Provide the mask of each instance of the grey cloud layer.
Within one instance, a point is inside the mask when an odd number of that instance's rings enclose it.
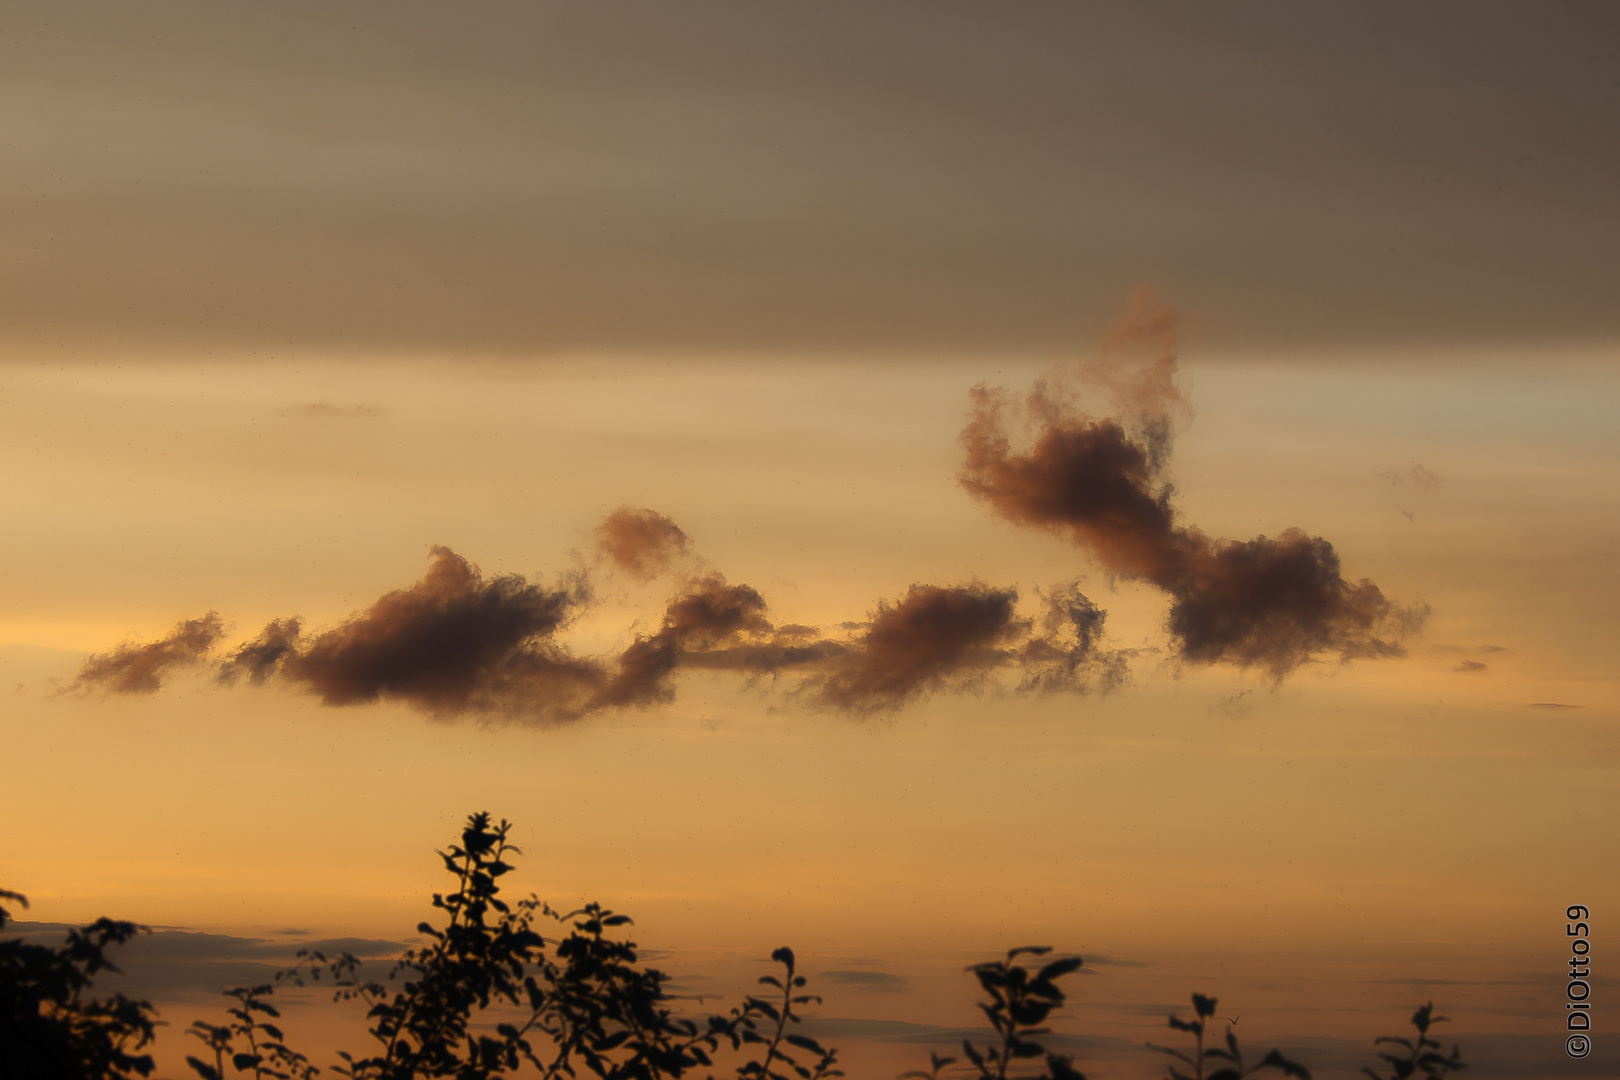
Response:
[[[1595,135],[1620,129],[1607,43],[1620,39],[1620,10],[1611,4],[1366,3],[1345,5],[849,5],[484,3],[475,15],[433,4],[271,5],[55,3],[10,3],[0,50],[0,123],[7,133],[0,240],[19,256],[0,265],[0,324],[17,340],[138,342],[473,351],[650,348],[1067,348],[1075,325],[1106,315],[1100,298],[1142,279],[1161,282],[1198,308],[1208,340],[1220,348],[1519,339],[1604,340],[1619,334],[1620,141]]]
[[[137,997],[171,1000],[178,998],[218,1002],[222,987],[270,983],[276,973],[296,963],[296,952],[301,949],[319,950],[333,956],[346,951],[364,959],[395,956],[404,946],[397,942],[363,938],[311,939],[306,936],[278,940],[158,928],[149,933],[138,934],[117,951],[114,958],[123,975],[107,976],[109,987]],[[21,921],[8,924],[6,936],[56,946],[72,927],[65,924]]]

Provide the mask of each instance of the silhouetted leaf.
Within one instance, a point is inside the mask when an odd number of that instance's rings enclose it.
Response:
[[[1268,1067],[1282,1070],[1285,1075],[1298,1077],[1302,1080],[1310,1080],[1310,1073],[1305,1067],[1286,1058],[1277,1049],[1269,1051],[1258,1067]]]
[[[1039,974],[1039,980],[1050,981],[1078,970],[1082,967],[1082,958],[1074,957],[1052,962],[1043,967]]]
[[[224,1080],[213,1065],[205,1063],[193,1056],[188,1055],[185,1060],[189,1066],[205,1080]]]
[[[1161,1046],[1150,1042],[1143,1044],[1148,1048],[1165,1053],[1178,1059],[1190,1065],[1195,1065],[1194,1059],[1186,1054],[1173,1048]]]

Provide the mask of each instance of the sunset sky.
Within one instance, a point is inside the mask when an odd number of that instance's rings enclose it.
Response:
[[[689,992],[734,1000],[775,946],[791,943],[826,1002],[816,1013],[854,1080],[888,1078],[976,1019],[964,965],[1031,943],[1087,957],[1057,1028],[1089,1077],[1157,1077],[1166,1016],[1196,991],[1218,995],[1248,1049],[1287,1046],[1320,1077],[1349,1076],[1431,998],[1480,1077],[1620,1076],[1603,1004],[1620,980],[1600,971],[1593,1057],[1564,1057],[1565,906],[1590,905],[1599,956],[1620,896],[1620,433],[1620,10],[1605,4],[1063,5],[13,3],[0,30],[0,675],[6,684],[0,886],[27,894],[40,924],[127,917],[162,930],[130,949],[129,984],[163,1005],[165,1075],[180,1075],[184,1026],[222,990],[316,939],[405,942],[441,877],[434,854],[474,809],[511,819],[524,854],[514,887],[566,908],[590,898],[635,915],[637,937]],[[311,1005],[294,1010],[312,1046],[362,1044]]]

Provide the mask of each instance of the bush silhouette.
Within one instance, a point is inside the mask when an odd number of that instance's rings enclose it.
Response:
[[[273,1080],[310,1080],[319,1070],[311,1065],[306,1057],[286,1046],[280,1028],[268,1021],[279,1018],[279,1011],[264,999],[274,990],[269,984],[249,988],[235,988],[225,993],[239,1003],[226,1011],[232,1022],[225,1025],[212,1025],[196,1020],[187,1032],[204,1041],[215,1056],[212,1064],[189,1055],[187,1063],[206,1080],[223,1080],[227,1057],[237,1073],[252,1070],[255,1077],[267,1077]]]
[[[842,1075],[835,1051],[800,1033],[798,1007],[816,1002],[790,948],[779,948],[770,957],[781,969],[726,1013],[694,1019],[676,1015],[667,974],[641,963],[636,944],[619,935],[633,920],[594,903],[560,914],[533,896],[512,903],[501,897],[501,879],[513,869],[509,822],[470,815],[456,845],[439,855],[456,888],[432,897],[440,922],[417,925],[425,943],[400,955],[384,983],[367,977],[355,955],[305,952],[271,984],[229,989],[225,1024],[195,1021],[188,1031],[207,1051],[185,1059],[201,1080],[311,1080],[320,1070],[286,1043],[273,1000],[278,987],[330,983],[334,1000],[362,1007],[372,1044],[368,1055],[340,1052],[335,1072],[352,1080],[489,1080],[531,1070],[547,1080],[593,1076],[602,1080],[714,1080],[717,1071],[740,1080],[831,1080]],[[151,1076],[156,1013],[149,1002],[89,995],[94,976],[118,969],[105,953],[146,928],[105,918],[70,933],[60,948],[0,938],[0,1077],[36,1080],[132,1080]],[[963,1039],[963,1061],[933,1053],[929,1068],[903,1077],[938,1080],[948,1071],[977,1080],[1085,1080],[1069,1058],[1046,1051],[1046,1022],[1066,1001],[1058,982],[1082,967],[1079,957],[1051,960],[1036,968],[1017,961],[1049,954],[1046,947],[1026,947],[969,968],[987,997],[980,1005],[995,1037],[982,1045]],[[1217,999],[1193,993],[1193,1019],[1170,1016],[1169,1026],[1194,1037],[1191,1051],[1147,1045],[1174,1058],[1169,1080],[1240,1080],[1266,1069],[1309,1080],[1309,1070],[1274,1049],[1248,1066],[1230,1028],[1221,1047],[1204,1045]],[[1431,1002],[1412,1015],[1417,1038],[1382,1037],[1374,1041],[1389,1075],[1363,1069],[1372,1080],[1428,1080],[1465,1067],[1457,1047],[1446,1057],[1428,1031],[1438,1021]],[[0,931],[11,918],[3,902],[28,903],[21,895],[0,890]]]
[[[120,971],[105,955],[109,946],[120,945],[144,929],[134,924],[103,918],[88,926],[70,931],[63,946],[55,948],[14,939],[0,940],[0,1076],[49,1080],[119,1080],[150,1075],[154,1067],[152,1055],[139,1052],[153,1041],[156,1012],[148,1002],[131,1000],[120,992],[102,1000],[86,994],[100,971]],[[12,919],[6,901],[28,907],[26,896],[0,889],[0,931]]]
[[[734,1073],[748,1080],[824,1080],[839,1076],[835,1052],[790,1029],[800,1018],[794,1007],[819,999],[806,993],[791,949],[778,949],[772,956],[784,973],[759,980],[780,994],[778,1001],[751,995],[729,1013],[699,1022],[674,1016],[665,973],[640,965],[635,944],[613,935],[632,920],[595,904],[561,915],[533,897],[510,903],[500,897],[500,879],[511,870],[510,823],[472,814],[456,846],[440,855],[457,888],[449,895],[433,894],[433,906],[444,914],[442,925],[418,924],[428,943],[403,953],[388,978],[398,989],[364,977],[353,954],[300,953],[300,963],[279,980],[299,985],[330,980],[336,1000],[362,1003],[374,1045],[369,1057],[342,1052],[338,1074],[361,1080],[454,1077],[458,1080],[489,1080],[530,1066],[545,1078],[578,1076],[581,1070],[604,1080],[676,1078],[712,1068],[721,1047],[754,1052]],[[232,990],[234,1023],[217,1027],[199,1022],[191,1029],[214,1050],[214,1062],[187,1058],[203,1080],[224,1080],[224,1063],[259,1080],[308,1080],[308,1061],[282,1044],[280,1030],[256,1017],[276,1015],[266,1001],[274,986]],[[566,935],[547,939],[537,927],[543,918],[567,930]],[[493,1008],[500,1018],[490,1032],[479,1016]]]

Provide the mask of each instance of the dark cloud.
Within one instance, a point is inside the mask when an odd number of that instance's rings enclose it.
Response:
[[[990,503],[1002,516],[1015,523],[1045,528],[1091,548],[1108,569],[1126,576],[1143,578],[1165,587],[1174,580],[1184,560],[1178,548],[1168,485],[1159,482],[1156,449],[1151,445],[1130,435],[1117,422],[1051,418],[1028,452],[1014,452],[1004,416],[1009,404],[1004,395],[980,386],[973,391],[974,416],[961,436],[967,455],[959,480],[969,493]]]
[[[1016,591],[976,585],[950,588],[930,585],[913,585],[898,603],[880,603],[866,632],[813,684],[813,698],[825,706],[860,713],[893,709],[920,693],[938,689],[950,682],[980,676],[1008,662],[1010,649],[1029,627],[1015,618]]]
[[[758,592],[746,585],[730,585],[716,573],[693,582],[668,604],[661,629],[649,636],[636,639],[619,657],[618,671],[592,702],[597,707],[645,706],[673,699],[672,676],[685,657],[691,653],[724,655],[732,647],[754,641],[772,630],[765,616],[766,604]]]
[[[540,723],[575,720],[607,706],[602,693],[610,678],[610,667],[599,659],[573,656],[568,650],[551,642],[534,642],[512,651],[484,674],[465,704],[465,710],[486,715]]]
[[[1319,654],[1336,653],[1343,659],[1405,655],[1400,640],[1422,623],[1423,609],[1397,609],[1370,580],[1347,581],[1331,543],[1296,529],[1243,541],[1216,539],[1177,521],[1166,471],[1173,412],[1186,406],[1172,382],[1175,369],[1175,327],[1173,315],[1138,298],[1124,324],[1111,334],[1101,360],[1082,369],[1081,379],[1111,402],[1124,419],[1088,417],[1056,388],[1040,383],[1018,411],[1007,394],[980,386],[973,391],[973,415],[961,436],[966,455],[959,479],[965,489],[1012,522],[1046,529],[1090,550],[1104,567],[1122,577],[1150,582],[1170,595],[1169,628],[1184,659],[1200,663],[1227,662],[1262,668],[1276,680]],[[1031,437],[1026,449],[1014,445],[1018,434]]]
[[[327,705],[347,705],[387,698],[402,699],[436,714],[454,714],[466,709],[494,675],[507,665],[544,655],[531,651],[535,642],[554,633],[582,602],[581,584],[571,583],[549,589],[510,574],[485,581],[476,568],[448,548],[436,546],[428,573],[417,585],[381,596],[364,614],[316,637],[300,650],[286,653],[281,663],[284,676],[318,694]]]
[[[1454,666],[1453,671],[1461,673],[1476,673],[1483,672],[1488,670],[1488,666],[1483,663],[1471,660],[1465,660]]]
[[[1041,622],[1017,614],[1018,592],[984,586],[913,585],[900,600],[880,601],[866,622],[840,624],[837,636],[800,624],[773,625],[761,593],[715,572],[682,579],[655,631],[637,636],[615,656],[575,656],[555,636],[590,600],[584,576],[567,577],[550,588],[513,574],[485,579],[476,567],[446,547],[434,547],[428,572],[418,584],[383,595],[369,609],[332,629],[310,636],[298,618],[273,619],[256,638],[233,649],[218,664],[219,682],[262,684],[274,679],[314,694],[331,707],[394,699],[441,718],[470,713],[539,722],[571,720],[606,710],[650,707],[674,700],[676,674],[683,669],[736,672],[749,680],[787,678],[794,695],[819,707],[863,715],[895,709],[939,689],[974,689],[994,672],[1014,672],[1021,692],[1047,694],[1113,690],[1125,680],[1127,654],[1101,646],[1105,614],[1071,582],[1048,592]],[[168,639],[123,649],[97,661],[96,671],[126,671],[122,681],[98,674],[116,689],[145,689],[162,663],[201,657],[219,636],[218,617],[212,616],[203,635],[189,622]],[[685,535],[667,518],[649,511],[626,511],[609,518],[653,527],[613,534],[665,539],[628,546],[632,556],[685,548]]]
[[[520,714],[549,719],[575,717],[585,712],[608,678],[601,665],[573,657],[548,639],[588,600],[584,579],[573,578],[549,588],[512,574],[485,580],[476,567],[446,547],[433,547],[430,570],[418,584],[381,596],[367,611],[326,632],[305,638],[299,618],[272,620],[257,638],[236,648],[219,665],[219,681],[261,684],[274,676],[318,695],[326,705],[352,705],[384,699],[400,700],[438,716],[451,716],[467,711]],[[145,646],[130,647],[112,656],[141,656],[170,647],[172,638]],[[219,636],[216,616],[210,643]]]
[[[1104,614],[1070,583],[1051,592],[1041,630],[1017,614],[1017,591],[980,585],[950,586],[916,584],[896,602],[881,601],[867,622],[842,625],[848,635],[836,639],[799,624],[774,627],[765,619],[763,603],[719,623],[725,634],[698,639],[691,633],[673,654],[680,666],[799,678],[796,695],[819,707],[861,715],[896,710],[908,702],[940,690],[973,688],[994,672],[1008,670],[1020,675],[1019,691],[1038,693],[1109,691],[1124,683],[1126,654],[1101,647]]]
[[[271,982],[277,972],[295,964],[299,949],[319,950],[331,956],[347,952],[363,959],[376,960],[397,955],[405,947],[399,942],[375,939],[345,938],[304,941],[269,941],[258,938],[170,929],[160,929],[137,935],[119,949],[114,957],[121,971],[112,987],[132,996],[165,999],[212,1000],[228,987]],[[6,936],[42,944],[59,945],[71,925],[42,922],[17,922],[8,924]]]
[[[676,559],[687,552],[689,544],[687,535],[669,518],[651,510],[624,507],[614,512],[597,527],[598,551],[620,569],[641,580],[649,580],[668,569]]]
[[[899,975],[877,971],[845,970],[823,971],[820,976],[836,984],[885,993],[903,993],[907,988],[907,980]]]
[[[244,675],[252,685],[259,685],[276,672],[285,659],[296,652],[301,629],[301,619],[292,618],[272,620],[257,639],[241,646],[230,654],[221,665],[219,676],[221,682],[232,683]]]
[[[93,655],[86,660],[70,690],[102,690],[117,693],[153,693],[161,688],[163,676],[174,668],[194,664],[203,659],[223,635],[223,624],[217,613],[211,612],[199,618],[180,622],[169,635],[151,642],[124,644],[109,652]]]
[[[772,626],[763,597],[747,585],[731,585],[716,574],[692,582],[669,603],[661,630],[634,642],[619,658],[618,671],[599,699],[607,706],[646,705],[669,700],[673,695],[672,676],[679,667],[736,671],[756,676],[797,677],[799,693],[820,707],[860,714],[892,710],[927,692],[972,682],[996,669],[1017,665],[1033,642],[1029,621],[1015,617],[1016,592],[979,586],[949,587],[916,584],[897,603],[880,602],[871,619],[846,640],[832,639],[802,625]],[[1080,661],[1071,654],[1094,649],[1092,638],[1065,640],[1058,630],[1038,658],[1043,669]],[[1058,689],[1055,674],[1050,685],[1031,688]],[[1078,674],[1064,688],[1078,688]]]
[[[316,637],[280,661],[283,676],[319,695],[327,705],[348,705],[390,698],[405,701],[436,715],[454,715],[470,708],[485,708],[518,685],[526,689],[543,711],[551,711],[550,693],[558,694],[557,706],[566,714],[581,674],[576,662],[545,641],[586,601],[584,581],[567,581],[551,589],[510,574],[484,580],[477,568],[446,547],[435,546],[428,574],[413,587],[385,594],[362,615]]]
[[[1083,959],[1086,966],[1111,966],[1137,968],[1151,967],[1156,966],[1155,962],[1131,960],[1114,957],[1106,954],[1084,954]],[[1160,1007],[1154,1006],[1155,1010]]]
[[[1185,658],[1204,663],[1226,661],[1263,668],[1275,679],[1323,652],[1337,652],[1342,660],[1405,656],[1399,639],[1417,628],[1424,612],[1396,609],[1369,579],[1349,583],[1341,574],[1338,556],[1328,541],[1291,528],[1275,538],[1259,537],[1249,541],[1213,541],[1194,529],[1180,530],[1186,553],[1185,571],[1170,586],[1173,599],[1169,623]]]

